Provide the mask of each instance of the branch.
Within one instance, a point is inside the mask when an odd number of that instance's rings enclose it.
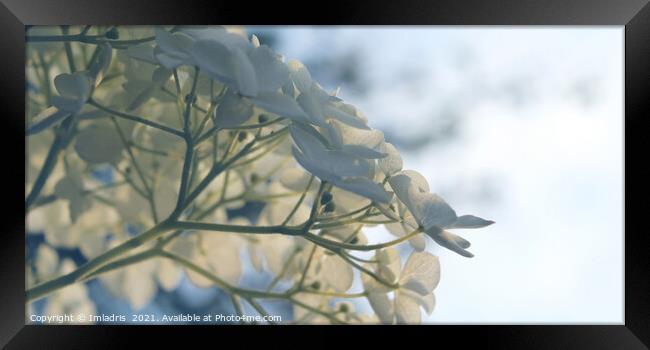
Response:
[[[147,126],[152,127],[179,137],[184,138],[184,133],[180,131],[175,129],[158,123],[141,117],[122,112],[117,111],[110,108],[102,105],[90,98],[87,103],[99,109],[118,117],[129,120],[134,122],[143,124]]]

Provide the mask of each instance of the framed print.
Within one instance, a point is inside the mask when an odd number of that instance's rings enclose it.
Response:
[[[335,345],[342,334],[364,340],[424,336],[433,346],[442,341],[500,348],[582,348],[645,349],[650,342],[647,236],[643,228],[645,121],[650,57],[650,9],[644,0],[620,2],[479,2],[329,3],[307,15],[293,16],[284,4],[248,4],[192,2],[5,1],[1,10],[6,157],[22,144],[25,155],[12,157],[5,173],[24,178],[24,191],[7,180],[2,271],[2,344],[8,348],[97,348],[133,345],[130,337],[181,340],[187,346],[197,331],[220,338],[230,334],[246,344],[251,339],[282,344],[294,330]]]

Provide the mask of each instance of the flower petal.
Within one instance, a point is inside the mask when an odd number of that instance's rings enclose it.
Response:
[[[440,267],[438,258],[430,253],[424,252],[414,252],[409,257],[402,271],[400,278],[400,284],[401,288],[409,289],[421,295],[425,295],[431,293],[439,283],[440,277]]]
[[[63,73],[55,77],[54,84],[59,94],[63,97],[71,99],[81,100],[85,101],[88,97],[91,89],[90,80],[87,72],[76,72],[71,74]]]
[[[307,116],[297,103],[296,100],[289,96],[276,92],[266,92],[258,94],[253,100],[256,106],[265,110],[268,112],[297,121],[303,122],[307,121]]]
[[[225,83],[232,84],[234,81],[231,68],[232,54],[230,50],[223,44],[214,40],[198,40],[188,51],[190,56],[200,69],[212,77]]]
[[[236,83],[237,91],[244,96],[255,97],[258,93],[258,84],[254,67],[246,54],[241,50],[234,50],[231,63],[234,71],[234,79]]]
[[[384,203],[389,203],[391,199],[391,195],[384,190],[383,187],[369,179],[364,177],[355,177],[333,182],[335,185],[341,188],[355,193],[377,202]]]
[[[238,96],[229,90],[219,104],[215,111],[214,118],[215,127],[216,126],[220,128],[225,128],[238,126],[249,120],[253,113],[253,103],[247,98]]]
[[[422,193],[413,197],[411,203],[413,207],[409,207],[416,219],[418,219],[425,230],[434,226],[442,228],[446,227],[452,223],[456,222],[457,218],[455,211],[439,196],[437,194],[429,193]]]
[[[291,80],[294,82],[296,88],[301,92],[306,92],[310,90],[312,83],[312,78],[309,72],[305,66],[300,62],[296,60],[289,60],[287,63]]]
[[[107,126],[94,124],[81,130],[77,136],[74,148],[80,158],[89,163],[95,164],[100,163],[109,163],[116,162],[121,157],[124,147],[122,142],[115,130]]]
[[[394,307],[387,295],[387,294],[379,292],[369,292],[367,296],[370,305],[377,315],[383,324],[392,324],[394,317]]]
[[[472,258],[474,255],[465,249],[470,247],[470,242],[469,242],[461,237],[437,227],[432,227],[424,232],[431,237],[435,242],[441,246],[451,250],[463,256]]]
[[[390,176],[402,170],[403,164],[402,158],[396,148],[390,143],[384,142],[381,146],[380,151],[388,155],[378,161],[378,166],[386,176]]]
[[[397,324],[419,324],[421,321],[421,316],[420,305],[417,299],[410,294],[404,293],[400,291],[396,292],[395,303],[395,312],[396,320]]]
[[[256,78],[258,86],[260,92],[272,92],[276,91],[288,81],[289,75],[289,71],[287,67],[268,46],[264,45],[251,50],[249,57],[252,64],[255,70]]]
[[[458,217],[456,221],[450,225],[445,228],[480,228],[488,226],[494,223],[494,221],[482,219],[482,218],[471,215],[465,215]]]
[[[321,272],[328,285],[338,292],[346,292],[352,285],[354,276],[352,267],[338,255],[332,255],[330,256],[325,256],[323,259]]]

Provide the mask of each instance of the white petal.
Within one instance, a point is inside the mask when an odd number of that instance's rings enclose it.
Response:
[[[296,100],[300,106],[305,112],[309,117],[310,122],[316,125],[321,126],[327,125],[326,123],[322,108],[319,102],[315,99],[313,95],[306,92],[298,95]]]
[[[156,271],[156,275],[159,283],[162,288],[166,291],[171,291],[175,289],[179,284],[181,280],[182,276],[182,270],[172,261],[168,259],[159,259],[159,264]]]
[[[266,259],[268,270],[275,275],[280,274],[295,248],[295,243],[293,239],[289,237],[281,235],[271,235],[268,237],[264,237],[261,241],[261,249]]]
[[[372,308],[375,312],[383,324],[392,324],[394,317],[393,303],[389,300],[387,294],[374,292],[368,292],[367,298]]]
[[[158,64],[154,56],[154,48],[148,44],[141,44],[139,45],[129,46],[126,50],[126,52],[129,57],[153,64]]]
[[[427,315],[431,315],[435,307],[436,303],[435,295],[432,293],[429,294],[423,297],[421,297],[421,305],[424,309],[426,311]]]
[[[369,162],[363,159],[360,159],[346,153],[339,151],[332,151],[328,150],[324,154],[323,162],[329,169],[333,173],[339,176],[365,177],[369,175],[370,171],[370,167]]]
[[[305,66],[300,62],[296,60],[289,60],[287,63],[288,68],[290,73],[290,77],[294,83],[296,88],[301,92],[306,92],[310,90],[312,83],[312,78],[309,72]]]
[[[383,187],[375,183],[370,179],[362,177],[357,177],[335,182],[335,185],[341,188],[355,193],[377,202],[385,203],[389,203],[391,199],[391,195],[386,192]]]
[[[163,67],[159,67],[152,73],[152,77],[151,79],[154,85],[158,87],[162,87],[169,79],[173,74],[173,71],[169,69]]]
[[[420,194],[412,203],[414,207],[410,208],[416,218],[420,221],[425,230],[434,226],[443,228],[457,221],[457,217],[455,211],[438,195],[430,193]]]
[[[485,227],[494,223],[494,221],[482,219],[482,218],[471,215],[465,215],[458,217],[456,221],[450,225],[445,228],[480,228]]]
[[[426,240],[424,235],[423,234],[420,234],[416,235],[410,239],[409,240],[410,245],[417,251],[420,252],[424,251],[426,248]]]
[[[293,140],[298,147],[304,154],[307,158],[318,159],[325,157],[327,150],[325,146],[315,135],[300,127],[296,124],[289,126],[289,130]]]
[[[238,96],[232,92],[228,91],[219,104],[215,112],[215,126],[222,128],[234,127],[242,124],[248,120],[253,114],[253,106],[251,101],[247,98]]]
[[[259,93],[253,100],[258,107],[276,115],[299,121],[307,121],[307,117],[304,111],[301,109],[296,100],[289,96],[276,92]]]
[[[394,247],[388,248],[376,251],[375,258],[378,262],[378,275],[382,277],[387,281],[392,283],[397,282],[398,277],[401,267],[401,262],[399,252]]]
[[[235,74],[233,76],[239,93],[245,96],[253,97],[258,94],[258,83],[256,77],[256,72],[254,67],[247,55],[242,50],[234,50],[231,63]]]
[[[209,270],[214,271],[214,274],[232,284],[237,285],[242,273],[242,267],[240,255],[241,241],[237,238],[233,237],[228,233],[205,232],[202,237],[202,241],[203,251],[207,254],[206,258],[208,262]]]
[[[387,154],[387,156],[379,160],[378,161],[378,165],[384,174],[388,176],[392,175],[402,170],[403,164],[402,158],[396,148],[391,144],[386,142],[382,144],[381,149],[382,152]]]
[[[409,289],[421,295],[425,295],[431,293],[439,283],[440,277],[440,267],[438,258],[435,256],[426,252],[414,252],[409,257],[402,271],[400,278],[400,284],[401,288]]]
[[[255,70],[258,87],[260,92],[275,92],[288,81],[289,76],[289,72],[287,67],[268,46],[263,45],[256,48],[249,53],[250,60]]]
[[[251,44],[256,48],[260,46],[260,42],[258,37],[256,35],[252,35],[251,38]]]
[[[78,172],[71,170],[68,174],[57,182],[54,189],[54,194],[60,198],[69,200],[77,198],[83,196],[84,187],[82,178]]]
[[[262,272],[263,268],[263,261],[262,257],[255,248],[255,246],[251,244],[247,247],[247,251],[250,259],[251,264],[256,272]]]
[[[345,292],[352,286],[353,278],[353,269],[347,262],[337,255],[332,255],[323,257],[322,270],[321,272],[328,285],[338,292]]]
[[[342,150],[346,153],[353,155],[360,158],[369,159],[378,159],[385,158],[386,154],[367,147],[362,145],[343,145]]]
[[[414,192],[422,192],[422,186],[417,183],[418,178],[404,172],[400,172],[390,177],[389,182],[392,189],[401,202],[403,203],[410,209],[413,193]],[[425,187],[428,188],[428,183]]]
[[[333,174],[328,170],[324,168],[319,164],[315,161],[311,159],[306,157],[299,149],[292,145],[292,153],[297,162],[306,170],[310,172],[313,175],[325,181],[338,181],[342,179]]]
[[[169,54],[176,55],[181,55],[186,53],[189,48],[190,48],[194,41],[191,37],[179,32],[175,33],[171,33],[165,30],[157,28],[155,31],[156,42],[161,49],[165,52]]]
[[[229,84],[234,83],[233,74],[231,66],[231,63],[233,56],[230,50],[226,46],[219,42],[212,40],[202,40],[195,42],[189,50],[189,54],[194,62],[200,67],[200,69],[215,78]]]
[[[80,158],[89,163],[95,164],[100,163],[112,163],[117,161],[121,157],[124,146],[119,136],[115,130],[105,125],[99,125],[93,124],[81,130],[77,136],[74,148]]]
[[[154,200],[156,212],[157,217],[162,220],[168,217],[173,211],[176,205],[177,200],[178,196],[176,189],[168,184],[160,183],[162,184],[157,185],[153,192],[154,192]]]
[[[76,72],[72,74],[63,73],[55,77],[54,82],[56,88],[60,95],[63,97],[85,101],[89,96],[91,87],[90,82],[90,78],[86,72]]]
[[[50,278],[54,277],[59,265],[59,259],[58,255],[55,250],[46,244],[40,244],[37,250],[35,268],[36,266],[36,274],[40,280],[46,280]]]
[[[100,254],[105,251],[106,245],[106,234],[96,234],[92,232],[86,232],[82,236],[79,245],[80,250],[84,256],[88,259],[92,259]]]
[[[381,131],[374,129],[360,129],[349,126],[338,122],[333,122],[337,126],[340,132],[343,143],[345,144],[362,145],[368,148],[373,149],[379,147],[384,141],[384,135]]]
[[[311,177],[312,176],[301,169],[297,167],[292,168],[285,168],[281,173],[280,179],[280,183],[288,189],[293,191],[300,192],[304,191],[308,184]],[[311,189],[312,189],[318,186],[316,179],[315,181],[312,181]]]
[[[169,69],[175,68],[185,63],[185,59],[181,57],[173,56],[158,50],[154,50],[154,54],[157,61],[159,63],[163,66]]]
[[[473,254],[466,250],[470,246],[470,242],[450,232],[443,230],[435,226],[425,231],[425,233],[431,237],[436,243],[461,255],[467,257],[473,257]]]
[[[395,310],[396,320],[398,324],[419,324],[421,321],[421,317],[420,304],[417,299],[408,294],[397,291],[395,299]]]
[[[156,285],[151,277],[145,275],[138,269],[139,265],[136,265],[131,268],[126,270],[125,282],[125,290],[129,303],[134,310],[140,310],[152,300],[157,290]]]
[[[356,116],[350,114],[344,111],[338,107],[332,104],[328,104],[324,106],[324,114],[328,117],[334,118],[341,122],[353,127],[363,129],[370,129],[366,124],[366,122]]]
[[[77,197],[69,200],[69,211],[71,222],[74,223],[76,222],[78,218],[92,206],[92,199],[89,197]]]

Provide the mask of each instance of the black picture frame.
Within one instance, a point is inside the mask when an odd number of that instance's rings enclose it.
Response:
[[[213,341],[227,335],[238,337],[235,343],[248,347],[253,339],[267,344],[310,346],[332,344],[344,345],[342,336],[358,336],[361,340],[382,341],[401,338],[400,342],[413,342],[412,346],[477,346],[482,348],[567,349],[647,349],[650,341],[650,261],[648,233],[644,230],[649,171],[645,170],[648,108],[647,103],[650,99],[650,7],[647,0],[580,0],[406,1],[380,3],[368,0],[352,2],[338,1],[291,3],[268,2],[260,3],[211,1],[73,0],[2,0],[0,7],[0,42],[1,52],[0,76],[3,126],[1,139],[3,155],[12,161],[5,166],[4,177],[15,177],[16,186],[6,184],[2,191],[5,205],[3,209],[0,252],[0,344],[9,349],[90,349],[134,345],[133,337],[148,338],[149,348],[154,340],[169,345],[174,340],[185,346],[195,345],[197,331]],[[25,295],[24,256],[25,248],[24,191],[20,182],[24,176],[24,156],[16,151],[24,146],[24,80],[25,25],[89,24],[213,24],[217,23],[300,24],[482,25],[625,25],[625,176],[625,325],[575,325],[559,326],[531,325],[468,326],[358,327],[222,327],[68,326],[25,326]],[[297,333],[308,338],[297,343],[289,337]],[[253,331],[264,334],[250,336]]]

